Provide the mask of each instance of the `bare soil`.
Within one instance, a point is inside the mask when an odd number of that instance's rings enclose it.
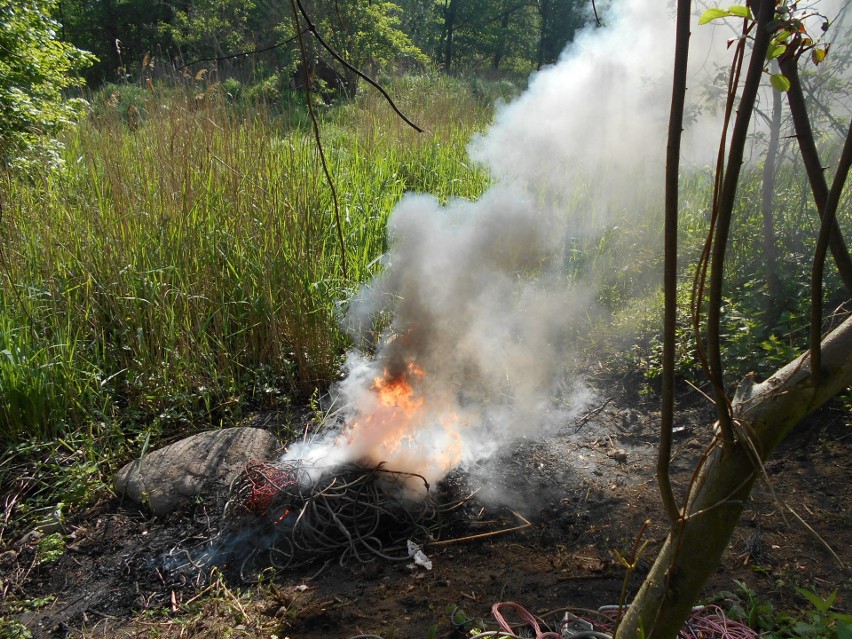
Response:
[[[3,616],[23,622],[35,638],[92,636],[119,637],[235,637],[346,638],[369,632],[387,639],[462,636],[452,622],[463,618],[453,607],[489,622],[492,603],[513,600],[539,616],[564,608],[591,608],[618,603],[626,580],[628,600],[635,593],[666,533],[654,476],[658,415],[623,388],[619,400],[606,402],[544,442],[519,441],[489,467],[491,479],[476,497],[453,516],[442,536],[448,543],[424,548],[434,565],[431,570],[393,562],[315,564],[269,576],[259,584],[243,584],[224,575],[208,581],[174,577],[162,568],[162,557],[177,544],[202,539],[220,513],[214,500],[201,501],[166,517],[152,518],[137,507],[111,498],[68,521],[68,544],[62,557],[50,563],[35,565],[37,540],[30,537],[0,550],[0,567],[6,591]],[[806,603],[793,586],[804,587],[823,595],[838,589],[837,609],[849,611],[852,592],[852,521],[849,486],[852,419],[840,405],[825,407],[795,431],[766,467],[769,481],[756,488],[719,570],[706,587],[707,601],[738,588],[738,579],[780,608],[797,608]],[[673,465],[674,481],[682,493],[691,478],[695,461],[711,438],[712,413],[705,404],[692,399],[679,410]],[[618,557],[628,558],[646,519],[642,540],[647,543],[630,572]],[[463,484],[471,478],[457,475],[452,479]]]

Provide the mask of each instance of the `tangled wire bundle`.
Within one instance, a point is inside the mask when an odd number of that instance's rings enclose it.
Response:
[[[221,530],[208,541],[192,551],[175,548],[172,554],[181,558],[176,567],[202,569],[214,565],[237,570],[242,581],[252,581],[267,567],[281,569],[322,559],[329,561],[335,557],[343,564],[353,559],[365,563],[379,558],[395,561],[410,561],[407,540],[429,541],[437,528],[439,511],[429,493],[428,483],[418,475],[387,470],[381,467],[368,468],[348,464],[328,470],[309,466],[302,461],[271,463],[251,461],[231,485],[223,513]]]

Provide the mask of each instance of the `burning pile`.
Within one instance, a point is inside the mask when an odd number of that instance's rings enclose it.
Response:
[[[348,377],[335,389],[335,400],[340,408],[325,418],[321,433],[312,440],[292,444],[285,458],[334,467],[352,464],[369,467],[385,464],[389,467],[420,478],[420,482],[436,483],[462,462],[464,450],[463,434],[468,424],[457,409],[455,399],[434,391],[434,381],[412,358],[402,363],[350,357]]]
[[[425,373],[412,361],[395,373],[375,374],[372,361],[362,377],[367,392],[361,392],[351,414],[325,417],[321,434],[312,441],[293,443],[283,459],[275,463],[251,461],[229,487],[219,530],[211,532],[207,540],[192,550],[174,549],[166,565],[172,572],[188,570],[200,575],[208,567],[217,566],[238,572],[240,579],[250,581],[267,567],[282,569],[316,560],[369,562],[378,558],[395,561],[424,560],[416,554],[419,546],[436,539],[440,513],[459,504],[438,506],[430,493],[430,482],[445,476],[459,461],[459,418],[451,411],[431,406],[418,386]]]
[[[439,510],[430,496],[427,481],[416,475],[388,470],[380,466],[369,468],[350,464],[326,470],[297,460],[272,463],[251,461],[231,485],[224,508],[221,531],[195,550],[174,549],[168,566],[171,571],[192,570],[199,572],[214,565],[237,572],[242,581],[252,581],[267,567],[282,569],[321,560],[330,561],[336,559],[342,564],[354,560],[366,563],[379,558],[394,561],[411,560],[411,539],[423,543],[432,539],[437,531]]]

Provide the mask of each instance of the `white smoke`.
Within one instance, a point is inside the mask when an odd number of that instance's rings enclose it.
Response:
[[[379,318],[389,318],[372,359],[354,352],[349,359],[346,379],[334,390],[345,428],[316,442],[292,447],[287,456],[312,460],[330,466],[346,462],[386,462],[389,468],[423,474],[430,482],[441,478],[453,466],[487,457],[513,438],[542,434],[564,425],[572,410],[579,411],[592,395],[580,383],[564,384],[597,294],[594,281],[568,277],[563,266],[577,238],[594,238],[629,217],[645,215],[649,206],[659,209],[674,51],[674,13],[649,0],[625,0],[612,4],[606,28],[590,28],[580,34],[555,65],[536,73],[523,96],[499,108],[492,128],[471,143],[470,156],[491,171],[497,184],[476,202],[457,200],[442,207],[432,196],[407,195],[393,212],[389,225],[390,248],[383,273],[364,288],[351,305],[348,321],[353,334],[369,343]],[[731,58],[724,41],[731,35],[730,26],[693,27],[691,99],[697,106]],[[400,442],[388,447],[384,442],[400,416],[395,408],[382,407],[375,392],[376,378],[408,380],[422,406],[413,422],[391,436]],[[700,165],[712,160],[720,130],[717,113],[706,109],[686,129],[685,160]],[[629,254],[616,267],[630,269]],[[568,410],[556,410],[555,397]]]

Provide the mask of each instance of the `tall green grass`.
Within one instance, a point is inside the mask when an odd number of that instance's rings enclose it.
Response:
[[[369,92],[353,104],[327,109],[321,116],[321,130],[339,201],[348,269],[345,278],[330,189],[322,173],[318,152],[306,122],[259,105],[235,107],[212,89],[199,98],[176,92],[143,93],[129,88],[130,102],[116,86],[94,99],[95,111],[66,141],[64,172],[4,180],[2,287],[0,291],[0,441],[8,445],[31,438],[46,440],[105,420],[134,421],[133,428],[155,425],[159,432],[231,420],[246,406],[274,407],[323,387],[335,378],[347,338],[338,325],[350,295],[379,268],[388,213],[406,190],[429,191],[442,198],[478,196],[488,183],[483,171],[464,163],[466,141],[490,118],[490,107],[463,85],[447,80],[411,79],[396,86],[400,106],[430,132],[420,135],[407,128],[379,98]]]

